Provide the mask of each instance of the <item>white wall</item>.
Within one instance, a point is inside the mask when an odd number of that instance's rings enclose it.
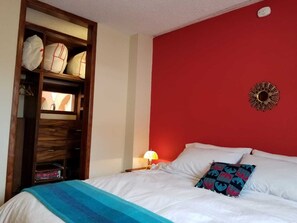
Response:
[[[10,117],[12,102],[13,83],[14,79],[14,73],[16,54],[19,18],[20,4],[20,0],[12,0],[8,1],[0,1],[0,25],[1,29],[0,46],[1,51],[0,66],[0,103],[1,101],[0,110],[0,121],[1,125],[0,130],[0,205],[4,202],[7,162],[8,143],[9,137],[10,121]]]
[[[93,115],[93,122],[90,167],[90,177],[108,174],[123,171],[123,156],[125,152],[125,136],[127,91],[129,63],[129,36],[125,35],[111,28],[104,25],[98,24],[96,66],[95,85]]]
[[[147,160],[142,158],[144,154],[149,148],[149,133],[151,90],[152,57],[152,37],[139,34],[131,36],[130,45],[130,52],[129,75],[128,95],[127,110],[126,141],[126,154],[125,152],[126,160],[126,167],[142,167],[147,165]],[[133,158],[132,163],[129,164],[129,158]]]
[[[87,36],[88,32],[87,28],[75,24],[46,14],[29,8],[27,8],[26,17],[26,21],[42,26],[64,33],[83,39],[87,40]]]
[[[140,35],[128,36],[104,25],[99,25],[98,29],[97,62],[96,67],[94,104],[90,172],[90,177],[110,174],[122,172],[127,168],[142,166],[147,165],[146,161],[142,157],[145,152],[148,148],[149,138],[150,99],[152,56],[152,37]]]

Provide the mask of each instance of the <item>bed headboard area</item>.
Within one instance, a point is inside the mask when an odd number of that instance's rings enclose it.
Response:
[[[152,92],[150,131],[150,147],[158,152],[160,158],[166,160],[173,160],[184,148],[186,143],[195,141],[223,146],[248,147],[273,153],[297,156],[297,28],[297,15],[294,11],[297,7],[297,0],[279,1],[267,0],[211,19],[206,20],[154,38],[153,59]],[[249,93],[255,84],[264,81],[272,82],[278,89],[280,98],[277,104],[272,110],[264,111],[258,111],[249,104]],[[257,17],[257,11],[264,6],[270,6],[272,11],[269,16],[261,18]]]

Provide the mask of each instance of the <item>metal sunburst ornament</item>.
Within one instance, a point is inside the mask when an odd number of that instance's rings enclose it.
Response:
[[[259,82],[253,87],[249,93],[249,101],[251,106],[257,110],[261,111],[265,111],[270,110],[277,105],[278,102],[280,98],[279,94],[279,90],[276,87],[276,86],[269,82]]]

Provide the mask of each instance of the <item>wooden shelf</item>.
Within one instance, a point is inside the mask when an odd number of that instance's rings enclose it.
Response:
[[[65,73],[60,74],[51,72],[38,68],[32,71],[28,70],[23,67],[22,68],[22,73],[25,74],[29,74],[40,75],[40,73],[43,73],[43,76],[46,77],[54,79],[68,81],[80,83],[84,83],[84,79],[79,78],[81,77],[74,76],[71,74],[63,74]]]
[[[62,177],[54,179],[37,180],[35,180],[35,184],[41,184],[45,183],[56,182],[66,180]]]
[[[140,168],[136,168],[126,169],[125,172],[130,172],[144,170],[148,170],[151,168],[147,167],[138,167]]]
[[[59,74],[46,71],[44,71],[44,77],[52,78],[55,79],[68,81],[80,83],[84,83],[84,80],[78,77],[74,76],[70,74]]]

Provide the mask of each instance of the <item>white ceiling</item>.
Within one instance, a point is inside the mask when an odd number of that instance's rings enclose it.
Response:
[[[207,19],[263,0],[40,0],[43,2],[50,4],[59,8],[100,23],[108,25],[128,34],[134,34],[138,33],[155,36]]]

